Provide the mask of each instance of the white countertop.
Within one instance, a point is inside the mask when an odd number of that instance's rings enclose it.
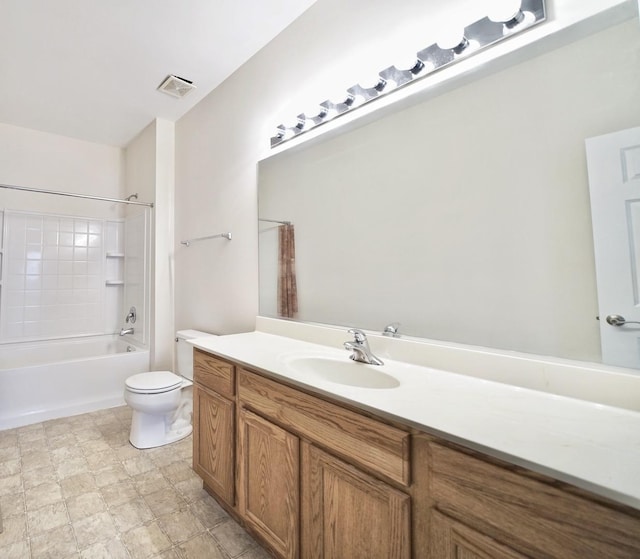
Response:
[[[295,357],[318,356],[348,361],[349,352],[336,348],[257,331],[249,333],[189,340],[194,346],[266,374],[414,427],[487,454],[569,483],[640,510],[640,412],[563,396],[389,359],[383,356],[384,366],[358,364],[353,365],[389,373],[401,382],[398,387],[386,389],[368,389],[330,382],[297,370],[290,363]]]

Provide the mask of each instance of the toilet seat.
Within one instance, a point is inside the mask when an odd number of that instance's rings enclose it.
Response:
[[[125,384],[127,390],[134,393],[143,394],[157,394],[171,391],[181,387],[184,379],[170,371],[155,371],[136,374],[126,379]]]

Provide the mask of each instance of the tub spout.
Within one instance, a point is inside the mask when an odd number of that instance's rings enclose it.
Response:
[[[134,328],[132,327],[128,328],[122,328],[119,335],[122,336],[130,334],[134,334]]]

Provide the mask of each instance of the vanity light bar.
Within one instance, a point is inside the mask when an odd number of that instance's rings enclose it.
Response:
[[[507,20],[501,21],[494,16],[488,16],[466,27],[460,36],[451,40],[432,44],[417,53],[414,65],[406,70],[392,65],[378,73],[378,82],[370,88],[358,84],[346,89],[343,97],[335,100],[326,100],[319,104],[316,113],[300,113],[292,126],[279,125],[276,129],[276,133],[271,139],[271,149],[318,126],[427,76],[434,72],[534,26],[546,19],[545,0],[522,0],[519,9],[502,18]]]

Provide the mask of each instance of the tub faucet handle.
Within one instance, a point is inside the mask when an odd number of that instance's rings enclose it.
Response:
[[[125,320],[126,323],[135,323],[137,318],[137,314],[135,306],[131,306]]]

